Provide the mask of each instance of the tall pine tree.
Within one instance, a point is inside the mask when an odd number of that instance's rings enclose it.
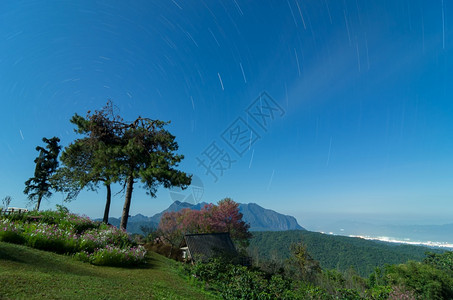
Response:
[[[67,193],[67,200],[73,200],[82,189],[87,187],[95,191],[98,187],[99,183],[103,183],[107,191],[106,202],[104,212],[103,222],[108,223],[109,212],[111,203],[111,184],[120,181],[120,174],[115,161],[119,158],[117,148],[121,146],[121,132],[117,127],[122,121],[119,117],[114,115],[114,106],[110,100],[103,109],[92,114],[88,113],[86,119],[76,114],[71,118],[71,122],[77,126],[76,132],[86,136],[76,140],[64,149],[61,158],[63,164],[63,168],[59,169],[55,177],[58,181],[59,190]]]
[[[60,138],[54,137],[50,139],[42,138],[43,142],[47,144],[44,148],[38,145],[35,149],[39,152],[39,156],[34,161],[36,164],[34,176],[29,179],[25,182],[25,186],[24,193],[28,195],[29,200],[32,202],[36,202],[36,210],[39,210],[42,199],[50,197],[52,194],[51,190],[52,188],[51,178],[58,167],[58,160],[57,160],[61,147],[58,143],[60,142]]]
[[[77,132],[86,135],[83,139],[77,140],[65,149],[62,159],[65,165],[75,172],[73,179],[77,181],[79,187],[83,187],[89,182],[96,185],[100,180],[107,186],[107,198],[104,222],[108,216],[108,209],[110,205],[110,184],[116,182],[122,182],[126,192],[120,227],[126,230],[132,196],[132,191],[137,179],[141,181],[152,197],[156,196],[157,188],[162,185],[166,188],[177,186],[183,188],[187,187],[191,181],[191,177],[185,173],[176,169],[183,156],[176,154],[178,147],[174,137],[164,127],[168,122],[139,117],[133,122],[124,122],[119,116],[115,115],[113,104],[109,101],[103,109],[94,113],[88,112],[87,118],[76,115],[70,121],[78,126]]]

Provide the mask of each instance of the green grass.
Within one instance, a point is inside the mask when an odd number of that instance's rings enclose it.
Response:
[[[23,246],[0,242],[0,299],[151,299],[212,299],[217,297],[205,292],[186,276],[182,275],[180,264],[153,252],[149,252],[146,266],[139,268],[129,268],[101,267],[92,265],[78,261],[70,257],[34,249]]]

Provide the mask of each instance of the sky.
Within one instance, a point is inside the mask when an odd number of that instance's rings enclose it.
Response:
[[[194,185],[184,191],[160,189],[156,198],[150,198],[138,182],[132,195],[131,214],[152,215],[166,208],[175,200],[216,202],[228,196],[240,203],[253,203],[296,217],[302,226],[311,229],[322,223],[343,219],[393,223],[430,224],[453,223],[453,51],[453,3],[449,1],[292,0],[158,1],[14,1],[0,1],[0,197],[12,196],[11,206],[26,207],[29,201],[23,193],[25,180],[33,176],[37,145],[43,146],[42,137],[60,137],[63,148],[79,137],[69,119],[76,113],[86,117],[87,112],[102,108],[110,98],[117,107],[119,114],[128,122],[140,116],[172,122],[167,128],[175,136],[184,159],[178,169],[194,175]],[[94,217],[102,217],[106,191],[100,186],[98,192],[84,191],[72,203],[62,203],[64,196],[58,193],[43,201],[42,209],[54,209],[56,204],[64,204],[73,212]],[[114,185],[111,216],[120,216],[124,200],[120,185]]]

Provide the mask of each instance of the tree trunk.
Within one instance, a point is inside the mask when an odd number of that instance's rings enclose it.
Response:
[[[42,195],[40,194],[38,197],[37,205],[36,206],[36,210],[39,211],[40,205],[42,199]]]
[[[171,244],[170,252],[169,253],[168,258],[172,258],[171,257],[173,249],[173,244]]]
[[[131,202],[131,198],[132,194],[134,179],[132,176],[129,176],[127,180],[127,185],[126,196],[122,214],[120,228],[126,230],[129,215],[129,211]]]
[[[109,211],[111,202],[111,189],[110,184],[108,184],[106,185],[107,191],[107,196],[105,209],[104,214],[103,222],[106,224],[108,224]]]

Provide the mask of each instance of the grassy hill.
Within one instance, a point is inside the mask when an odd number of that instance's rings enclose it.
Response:
[[[152,252],[147,255],[148,266],[140,268],[126,268],[104,267],[95,266],[75,260],[70,257],[34,249],[23,246],[0,242],[0,299],[109,299],[215,299],[215,295],[207,294],[190,282],[187,277],[183,276],[178,263]]]
[[[372,272],[377,265],[381,267],[387,264],[395,264],[404,263],[410,260],[422,261],[425,257],[425,252],[428,251],[439,253],[444,251],[432,249],[426,247],[407,245],[401,245],[341,236],[336,236],[307,231],[284,231],[280,232],[253,232],[253,237],[250,243],[249,252],[254,259],[282,261],[290,257],[290,245],[294,243],[303,242],[311,256],[320,262],[322,268],[327,269],[337,269],[343,272],[352,266],[361,276],[367,276]]]

